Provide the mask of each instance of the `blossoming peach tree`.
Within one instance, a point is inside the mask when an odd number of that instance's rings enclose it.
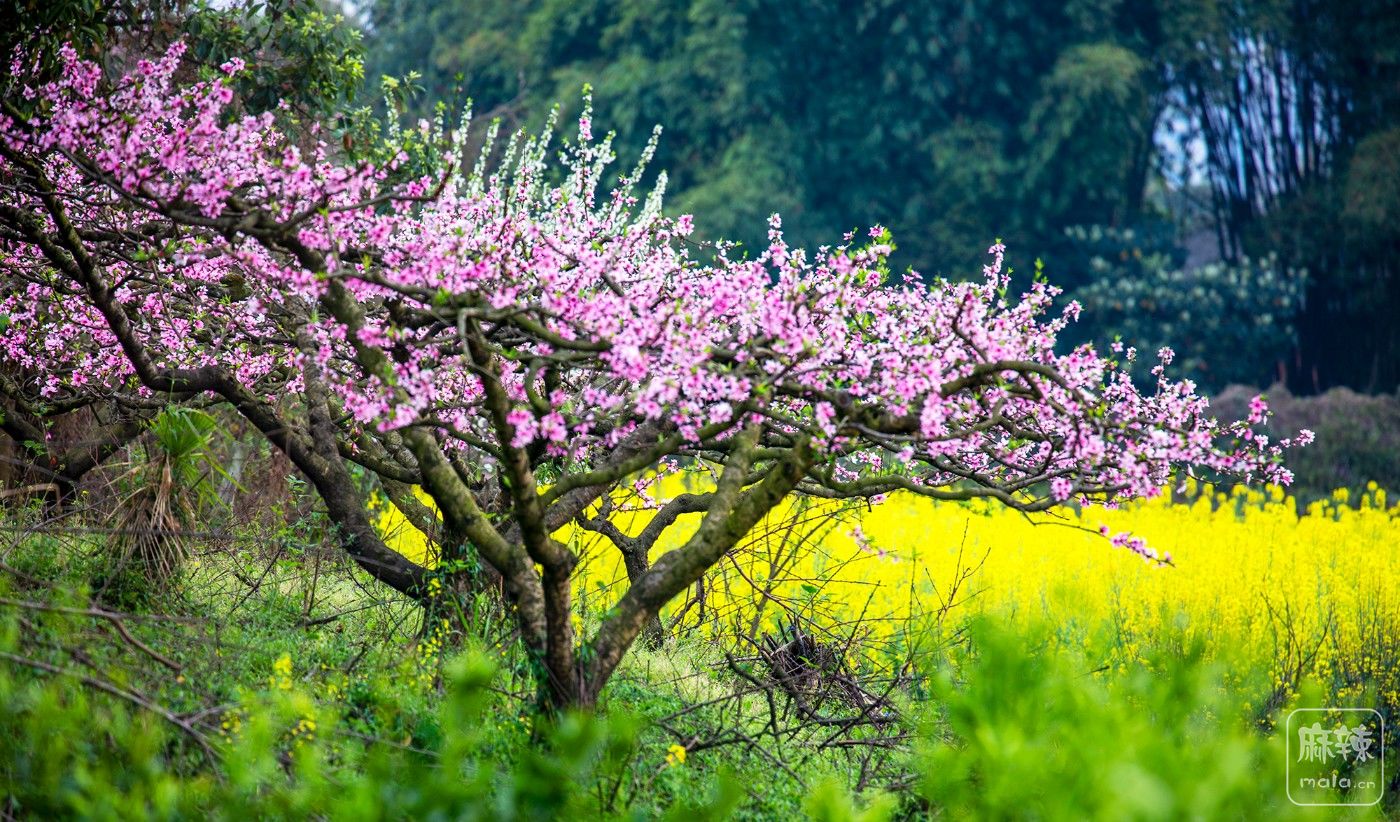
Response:
[[[744,257],[725,247],[697,260],[688,218],[661,214],[662,179],[649,197],[635,194],[641,171],[610,181],[610,141],[593,139],[587,111],[555,159],[549,133],[514,139],[497,162],[461,166],[464,137],[450,134],[427,172],[404,179],[402,154],[383,164],[349,163],[313,134],[282,131],[272,115],[239,116],[231,87],[237,60],[217,79],[182,83],[179,46],[117,78],[66,51],[59,79],[26,85],[24,61],[15,60],[0,122],[0,358],[49,402],[92,396],[166,403],[224,401],[287,455],[320,494],[347,554],[378,581],[429,606],[437,595],[432,572],[387,548],[372,521],[357,474],[371,474],[399,500],[416,485],[436,504],[410,513],[441,519],[444,557],[477,560],[497,576],[550,706],[592,704],[629,647],[666,603],[694,583],[785,497],[869,498],[900,490],[946,501],[986,497],[1032,512],[1073,500],[1108,503],[1155,494],[1178,468],[1287,483],[1280,447],[1250,433],[1248,420],[1226,426],[1211,420],[1193,385],[1163,375],[1171,352],[1162,350],[1152,393],[1137,390],[1123,366],[1086,346],[1057,353],[1056,337],[1079,309],[1050,313],[1056,290],[1038,278],[1014,298],[999,243],[978,282],[890,280],[886,232],[809,252],[788,247],[775,216],[762,253]],[[551,535],[576,520],[610,537],[625,556],[630,583],[586,637],[571,619],[574,552]],[[681,465],[706,466],[717,477],[711,490],[663,501],[642,532],[627,534],[611,517],[608,495],[637,476]],[[682,514],[699,514],[699,523],[681,544],[649,562],[649,551]],[[1150,558],[1153,549],[1120,534],[1115,541]]]

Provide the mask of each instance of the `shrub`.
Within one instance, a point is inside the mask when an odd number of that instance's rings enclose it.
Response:
[[[1222,668],[1206,663],[1198,650],[1161,656],[1125,676],[1101,676],[1091,653],[1051,652],[1033,625],[973,624],[968,645],[935,680],[937,712],[928,718],[918,762],[920,798],[942,815],[958,818],[1031,818],[1049,820],[1222,818],[1305,818],[1318,815],[1290,804],[1285,792],[1283,738],[1258,736],[1222,682]]]
[[[1090,258],[1091,281],[1071,294],[1084,305],[1084,327],[1078,332],[1104,348],[1116,340],[1150,353],[1168,345],[1177,353],[1176,366],[1182,374],[1209,390],[1235,382],[1260,382],[1277,374],[1277,363],[1295,343],[1294,317],[1301,308],[1306,278],[1304,272],[1281,267],[1276,258],[1244,259],[1238,264],[1212,263],[1193,269],[1182,268],[1166,251],[1142,248],[1134,232],[1095,227],[1091,229],[1071,229],[1072,234],[1104,252]]]
[[[209,448],[216,422],[208,413],[177,407],[164,410],[151,422],[145,460],[134,464],[123,479],[131,485],[130,490],[119,498],[110,522],[115,536],[108,543],[99,589],[109,600],[124,605],[136,605],[173,592],[181,581],[188,552],[186,533],[194,527],[200,511],[217,501],[208,475],[221,470],[210,455]]]
[[[1362,490],[1371,482],[1391,491],[1400,489],[1400,395],[1364,395],[1340,386],[1314,397],[1297,397],[1281,385],[1274,385],[1265,394],[1276,415],[1261,429],[1271,437],[1286,436],[1300,426],[1309,428],[1317,434],[1313,445],[1298,452],[1290,464],[1295,476],[1294,493],[1304,503],[1329,496],[1337,489]],[[1213,399],[1212,404],[1217,413],[1227,416],[1247,413],[1249,399],[1259,392],[1246,386],[1231,385]]]

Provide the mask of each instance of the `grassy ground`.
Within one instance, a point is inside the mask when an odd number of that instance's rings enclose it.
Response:
[[[11,513],[0,550],[0,807],[14,816],[118,818],[186,817],[465,818],[783,818],[1024,817],[1047,818],[1374,818],[1395,807],[1394,736],[1377,740],[1393,761],[1340,765],[1343,777],[1386,786],[1389,800],[1360,809],[1297,808],[1285,789],[1287,713],[1298,706],[1368,707],[1394,717],[1396,598],[1384,570],[1396,567],[1396,514],[1372,497],[1365,509],[1320,509],[1301,521],[1265,498],[1245,498],[1094,514],[1134,528],[1176,555],[1176,568],[1154,568],[1095,544],[1096,535],[957,506],[810,518],[821,547],[771,527],[713,579],[707,591],[670,612],[674,637],[662,647],[634,651],[610,686],[598,716],[547,720],[533,713],[527,664],[495,606],[481,601],[471,636],[446,635],[411,607],[391,600],[314,540],[315,529],[196,536],[182,584],[155,597],[113,575],[102,557],[111,537],[78,514],[53,523]],[[583,584],[602,608],[611,589],[607,556],[597,545],[577,546],[592,560]],[[1356,790],[1324,792],[1332,801],[1360,798]]]

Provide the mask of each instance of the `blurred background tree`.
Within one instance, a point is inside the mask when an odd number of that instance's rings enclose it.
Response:
[[[19,47],[51,63],[60,45],[70,43],[82,56],[118,60],[150,56],[179,38],[189,44],[191,61],[202,71],[215,71],[224,61],[238,56],[252,69],[239,80],[240,99],[254,113],[274,109],[284,100],[299,116],[324,117],[340,114],[356,98],[363,82],[364,57],[360,29],[348,23],[335,4],[313,0],[97,0],[5,0],[0,6],[0,48],[7,57],[0,71],[8,71],[8,57]]]
[[[1025,254],[1067,224],[1120,221],[1139,212],[1151,145],[1153,86],[1149,64],[1121,44],[1117,23],[1103,23],[1104,10],[1025,3],[821,2],[650,0],[443,5],[417,0],[384,0],[369,7],[369,73],[401,74],[422,67],[429,100],[466,95],[514,123],[536,123],[556,101],[576,108],[583,83],[594,85],[599,121],[616,130],[622,156],[640,151],[656,122],[666,127],[656,165],[668,171],[672,209],[692,211],[709,235],[755,243],[763,239],[767,214],[781,210],[789,237],[812,246],[840,239],[842,232],[880,222],[898,229],[904,263],[930,274],[960,271],[980,259],[979,246],[999,235]]]
[[[1073,242],[1095,252],[1085,268],[1089,281],[1069,295],[1082,303],[1087,321],[1074,327],[1071,339],[1121,340],[1140,349],[1144,361],[1155,362],[1158,349],[1170,346],[1174,351],[1173,372],[1217,390],[1232,384],[1266,385],[1280,377],[1278,352],[1288,350],[1296,336],[1294,320],[1303,302],[1306,272],[1282,267],[1274,255],[1255,261],[1243,256],[1237,263],[1211,262],[1191,268],[1182,267],[1180,257],[1130,228],[1121,230],[1094,226],[1069,228],[1066,233]],[[1137,376],[1145,381],[1155,379],[1144,370]]]
[[[1326,4],[1312,0],[1186,0],[1074,0],[1061,4],[935,0],[740,0],[526,0],[516,3],[373,0],[363,6],[369,77],[423,71],[423,112],[434,100],[472,100],[510,125],[537,125],[555,103],[576,108],[584,82],[594,85],[600,123],[616,130],[622,155],[639,153],[657,122],[667,128],[655,166],[669,171],[670,209],[693,212],[707,236],[759,243],[768,212],[780,211],[790,239],[810,246],[837,241],[843,232],[876,223],[892,227],[901,246],[897,261],[930,276],[976,271],[979,249],[994,237],[1004,238],[1024,268],[1041,255],[1057,281],[1079,288],[1106,276],[1066,227],[1097,226],[1165,237],[1178,270],[1215,262],[1238,267],[1276,254],[1277,269],[1310,271],[1305,299],[1256,340],[1267,376],[1284,372],[1294,390],[1312,392],[1336,385],[1389,392],[1400,378],[1400,288],[1394,262],[1400,235],[1400,116],[1400,3],[1390,0]],[[1203,354],[1216,373],[1229,372],[1238,327]],[[1089,335],[1103,341],[1110,330],[1086,313]]]

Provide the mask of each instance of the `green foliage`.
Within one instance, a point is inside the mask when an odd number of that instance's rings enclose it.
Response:
[[[1263,384],[1279,374],[1278,362],[1287,356],[1297,340],[1293,319],[1303,302],[1306,274],[1284,267],[1273,257],[1258,261],[1243,259],[1236,265],[1213,263],[1189,270],[1174,266],[1168,253],[1143,245],[1135,231],[1096,227],[1076,227],[1067,232],[1074,239],[1101,251],[1090,260],[1088,284],[1071,293],[1084,307],[1079,334],[1095,341],[1102,351],[1115,339],[1135,348],[1150,362],[1161,347],[1172,347],[1177,355],[1171,373],[1195,380],[1204,390],[1217,390],[1232,383]]]
[[[100,0],[6,0],[0,7],[0,53],[4,53],[7,73],[9,56],[20,47],[48,57],[50,66],[59,46],[66,42],[71,42],[75,49],[87,54],[96,54],[99,46],[109,35],[114,23],[118,25],[135,14],[137,4],[128,2],[104,2]],[[151,8],[159,8],[164,4],[152,3]]]
[[[121,481],[130,490],[119,498],[110,520],[114,537],[104,549],[96,583],[103,600],[126,607],[145,608],[154,598],[174,591],[182,579],[188,550],[185,532],[193,529],[202,511],[220,503],[210,476],[223,474],[210,449],[217,421],[204,411],[174,406],[163,411],[151,424],[145,461],[135,462]]]
[[[897,801],[892,795],[886,794],[877,795],[866,807],[859,807],[849,796],[841,785],[833,780],[826,780],[817,785],[804,802],[803,809],[807,816],[815,822],[880,822],[892,818],[897,808]]]
[[[1137,216],[1135,198],[1125,196],[1125,189],[1142,191],[1149,167],[1153,117],[1152,72],[1149,62],[1129,48],[1108,41],[1074,46],[1061,53],[1039,99],[1031,106],[1024,129],[1028,153],[1025,186],[1041,200],[1035,216],[1050,223],[1040,228],[1049,231],[1068,220],[1107,218],[1118,224]],[[1106,146],[1116,146],[1119,150],[1105,151]]]
[[[1358,242],[1368,245],[1384,247],[1400,241],[1400,126],[1371,134],[1357,145],[1348,168],[1344,196],[1345,200],[1343,216]]]
[[[249,70],[236,81],[243,104],[255,112],[274,110],[283,100],[303,117],[322,118],[337,114],[357,96],[365,78],[360,31],[339,15],[326,13],[322,4],[308,0],[259,0],[232,4],[197,4],[184,23],[184,34],[191,44],[193,57],[212,75],[223,62],[235,57],[244,59]]]
[[[1161,653],[1126,675],[1100,674],[1092,650],[1082,655],[1048,653],[1036,626],[979,623],[970,626],[970,641],[935,680],[937,715],[928,717],[926,740],[918,757],[920,795],[939,813],[956,818],[1119,819],[1238,818],[1319,818],[1291,804],[1285,794],[1283,739],[1263,737],[1246,723],[1246,713],[1223,685],[1222,670],[1205,663],[1199,652]]]
[[[200,410],[181,407],[170,407],[161,412],[151,424],[150,430],[155,446],[154,457],[167,463],[175,486],[192,496],[191,505],[212,504],[218,500],[210,481],[212,475],[223,476],[223,471],[211,450],[217,427],[217,421],[212,415]]]
[[[902,240],[901,260],[933,275],[978,260],[978,246],[1003,235],[1014,250],[1033,248],[1044,227],[1079,221],[1106,222],[1141,201],[1136,159],[1152,127],[1139,110],[1147,105],[1152,75],[1126,46],[1114,45],[1117,30],[1099,9],[1073,15],[1045,4],[919,2],[894,5],[880,2],[791,4],[762,0],[733,4],[702,0],[670,0],[436,4],[421,0],[384,0],[370,5],[369,72],[394,75],[421,69],[428,100],[472,97],[480,110],[502,115],[512,124],[538,124],[554,103],[574,101],[585,82],[593,85],[599,121],[616,130],[619,154],[636,155],[658,122],[666,128],[655,165],[669,173],[669,208],[693,213],[706,235],[764,244],[764,218],[780,210],[790,239],[814,247],[876,222],[894,226]],[[1126,78],[1104,72],[1131,68]]]
[[[1226,256],[1278,254],[1288,265],[1310,271],[1309,297],[1300,317],[1300,355],[1287,380],[1294,390],[1318,391],[1334,385],[1388,392],[1400,384],[1400,328],[1389,319],[1400,312],[1396,264],[1399,236],[1374,224],[1394,196],[1393,178],[1383,179],[1385,167],[1393,167],[1394,130],[1400,122],[1400,84],[1396,83],[1400,18],[1393,0],[1364,0],[1336,5],[1261,0],[1233,3],[1187,0],[1163,15],[1158,50],[1180,89],[1176,114],[1190,120],[1207,151],[1206,173],[1214,222],[1222,234]]]
[[[1174,819],[1179,818],[1323,818],[1289,804],[1283,789],[1284,741],[1241,701],[1270,690],[1269,671],[1207,662],[1164,630],[1143,650],[1143,663],[1105,669],[1115,638],[1090,632],[1072,652],[1036,623],[971,621],[932,657],[917,657],[894,735],[911,741],[895,760],[906,775],[888,783],[866,781],[855,732],[852,759],[796,740],[766,748],[753,738],[771,710],[763,696],[706,706],[735,685],[716,675],[725,658],[712,641],[639,653],[596,715],[535,716],[511,671],[517,652],[467,639],[456,649],[422,643],[405,654],[401,611],[352,608],[350,581],[324,593],[348,630],[285,621],[280,593],[260,589],[239,597],[234,619],[226,619],[217,567],[200,567],[193,582],[201,593],[181,621],[126,619],[132,635],[178,659],[179,675],[160,666],[134,645],[95,631],[84,591],[69,586],[77,574],[51,540],[36,538],[10,549],[8,557],[27,577],[0,576],[0,770],[0,805],[11,815],[45,818],[443,818],[486,819],[595,818],[884,820],[894,818]],[[181,633],[204,617],[222,624],[211,635]],[[1354,688],[1355,673],[1344,667],[1331,687]],[[1376,636],[1375,653],[1394,655],[1395,646]],[[830,738],[833,727],[819,726],[815,739]],[[692,749],[677,758],[677,738]],[[1372,687],[1395,688],[1393,676]]]
[[[364,130],[368,113],[351,111],[350,103],[358,96],[364,80],[364,54],[361,31],[317,0],[239,0],[224,2],[170,0],[103,2],[91,0],[8,0],[0,10],[0,50],[6,66],[15,48],[23,48],[48,66],[54,66],[59,47],[68,42],[84,56],[101,57],[106,53],[147,56],[159,52],[178,39],[186,42],[189,57],[205,79],[223,75],[221,65],[233,58],[243,59],[247,67],[234,83],[243,108],[252,113],[271,111],[303,121],[326,120],[339,137]],[[21,105],[18,99],[5,102]]]
[[[767,762],[760,753],[730,747],[671,763],[666,756],[676,738],[653,722],[688,704],[667,697],[661,684],[631,690],[599,716],[534,714],[518,648],[500,639],[489,647],[460,635],[452,644],[421,635],[412,605],[361,601],[364,582],[324,568],[316,603],[337,618],[308,625],[296,592],[310,575],[307,562],[294,551],[267,558],[258,550],[227,555],[203,549],[191,561],[178,617],[128,616],[122,620],[129,634],[180,666],[170,671],[93,615],[85,587],[91,546],[41,534],[4,548],[7,568],[0,578],[0,806],[17,816],[132,818],[454,818],[477,819],[604,818],[722,819],[739,810],[763,818],[793,816],[803,796],[802,785],[789,779],[759,790],[734,777]],[[709,662],[679,654],[673,663],[684,677],[707,676]],[[258,585],[227,590],[231,570]]]
[[[316,705],[303,694],[272,692],[243,699],[238,731],[217,752],[222,779],[208,771],[189,773],[193,757],[158,719],[105,697],[91,696],[67,677],[51,680],[16,677],[9,666],[0,667],[0,729],[7,741],[0,785],[9,812],[41,817],[246,819],[251,818],[401,818],[538,819],[583,812],[591,804],[585,788],[610,732],[603,723],[578,717],[566,717],[544,735],[541,748],[525,748],[513,764],[499,763],[491,738],[470,730],[480,726],[493,668],[480,655],[467,654],[451,665],[439,720],[458,730],[430,756],[396,746],[332,746],[324,739],[338,731],[334,718],[316,722]],[[354,780],[343,782],[347,763],[360,770]]]

